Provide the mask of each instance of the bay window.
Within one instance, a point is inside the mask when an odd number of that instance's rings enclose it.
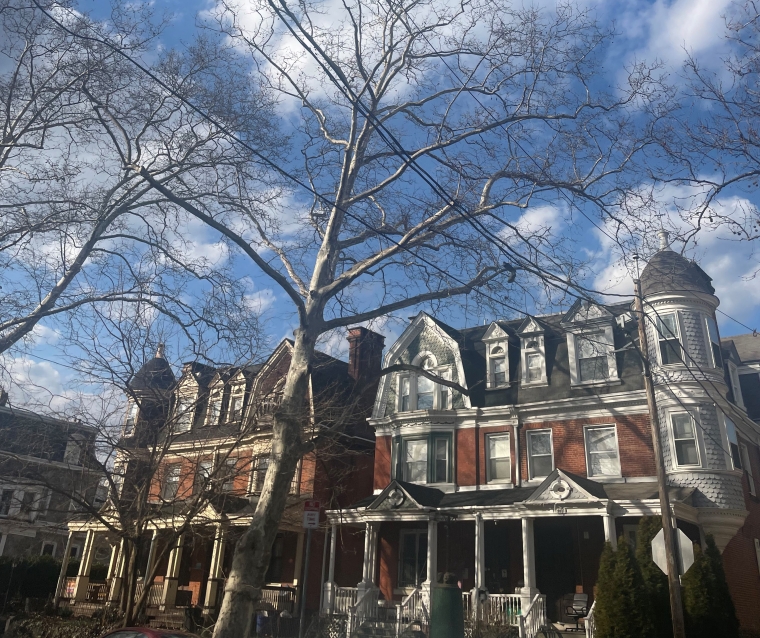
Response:
[[[394,464],[396,468],[395,477],[406,482],[423,484],[430,483],[450,483],[452,479],[452,434],[433,434],[410,438],[398,439],[394,448],[395,460]]]
[[[668,313],[657,316],[656,322],[658,337],[660,360],[662,365],[678,364],[683,362],[683,350],[680,338],[680,334],[677,317],[677,313]]]
[[[725,428],[731,454],[731,459],[734,469],[741,470],[743,466],[736,432],[735,425],[729,418],[724,416]]]
[[[699,452],[694,421],[691,415],[687,413],[677,413],[671,415],[672,433],[677,466],[700,466]]]
[[[398,376],[397,387],[398,396],[397,411],[402,412],[417,410],[444,410],[449,408],[451,392],[449,388],[422,374],[412,372]],[[414,364],[433,375],[451,381],[451,368],[446,366],[438,367],[435,360],[432,356],[426,356],[418,363]]]
[[[717,324],[713,318],[708,316],[706,319],[706,323],[709,341],[712,355],[713,367],[718,368],[722,368],[723,366],[722,351]]]
[[[751,495],[756,496],[756,487],[753,475],[752,467],[749,455],[749,449],[744,443],[740,443],[740,450],[743,468],[747,475],[749,491]]]

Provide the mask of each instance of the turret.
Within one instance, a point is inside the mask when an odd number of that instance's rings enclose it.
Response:
[[[727,389],[715,312],[719,304],[710,278],[698,265],[670,248],[666,232],[660,234],[660,250],[652,257],[641,275],[641,285],[655,392],[657,401],[664,462],[670,486],[695,489],[690,500],[699,513],[699,521],[707,532],[713,532],[721,550],[742,524],[746,515],[740,475],[733,466],[727,443],[729,431],[734,431],[728,412]]]
[[[175,377],[170,365],[165,357],[165,349],[164,344],[159,344],[154,358],[146,362],[133,378],[128,387],[129,398],[124,430],[124,438],[138,446],[144,446],[150,434],[159,431],[168,416],[171,400],[171,392],[175,384]]]

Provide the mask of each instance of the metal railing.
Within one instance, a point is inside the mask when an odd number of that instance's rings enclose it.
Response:
[[[425,624],[425,608],[421,590],[416,587],[401,603],[396,605],[396,634],[397,638],[401,636],[410,626],[416,623]]]
[[[352,607],[356,604],[357,601],[358,589],[354,587],[336,587],[335,592],[335,600],[333,612],[334,615],[344,616],[348,616]]]
[[[585,617],[584,622],[586,638],[594,638],[595,632],[595,620],[594,616],[595,608],[595,600],[593,604],[592,604],[587,616]]]
[[[523,615],[519,616],[519,634],[520,638],[535,638],[539,630],[546,622],[546,612],[545,595],[537,594],[532,601]]]

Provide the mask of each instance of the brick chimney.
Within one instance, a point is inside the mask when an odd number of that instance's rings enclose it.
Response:
[[[385,338],[379,334],[363,327],[349,328],[347,339],[349,343],[349,375],[355,380],[363,380],[379,373],[381,369],[381,361]]]

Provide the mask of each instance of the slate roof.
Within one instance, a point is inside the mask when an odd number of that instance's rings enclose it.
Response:
[[[482,340],[490,325],[483,325],[457,330],[431,317],[435,323],[458,343],[471,403],[475,407],[483,407],[520,404],[604,394],[644,389],[640,361],[634,350],[628,349],[617,354],[618,370],[622,383],[607,386],[601,385],[590,387],[571,387],[566,330],[561,324],[566,312],[536,318],[544,329],[547,374],[549,381],[549,386],[520,387],[520,347],[509,347],[510,386],[503,388],[486,390],[486,347]],[[495,321],[508,335],[512,344],[518,346],[518,331],[526,319]],[[630,342],[630,337],[624,333],[618,324],[613,323],[615,349],[621,349]],[[604,307],[615,317],[631,311],[631,302],[623,302]]]
[[[710,294],[714,294],[715,290],[711,284],[711,278],[694,262],[687,259],[680,254],[669,249],[664,249],[654,254],[641,274],[641,281],[642,293],[644,297],[664,292],[698,292]]]
[[[736,349],[743,363],[760,362],[760,334],[743,334],[720,340],[724,344],[732,342]]]
[[[170,365],[164,357],[154,357],[143,365],[143,366],[135,375],[129,384],[129,386],[132,390],[139,391],[160,390],[165,391],[173,387],[175,383],[175,377]]]

